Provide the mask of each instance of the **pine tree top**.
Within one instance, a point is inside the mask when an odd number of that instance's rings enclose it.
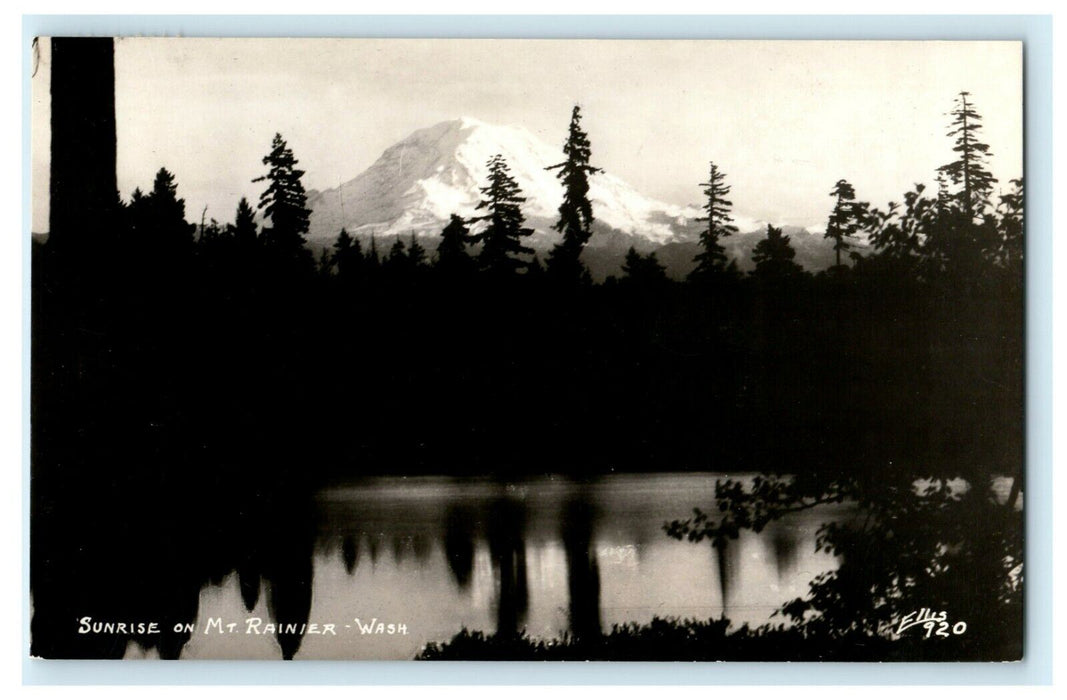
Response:
[[[556,175],[561,179],[566,179],[568,173],[578,171],[590,174],[602,172],[601,169],[588,165],[591,155],[591,145],[587,134],[581,127],[581,115],[579,106],[575,105],[573,109],[570,123],[568,129],[568,137],[564,144],[563,151],[567,159],[560,163],[546,167],[545,170],[562,170]]]
[[[703,189],[706,200],[703,210],[708,214],[703,217],[698,217],[696,221],[709,222],[707,233],[718,237],[737,233],[738,229],[734,226],[731,212],[732,202],[725,197],[731,192],[731,186],[725,184],[725,175],[714,162],[710,162],[708,182],[698,183]]]
[[[344,251],[349,250],[352,246],[353,239],[343,226],[333,246],[338,251]]]
[[[484,197],[476,207],[488,213],[470,220],[475,222],[484,221],[489,223],[483,231],[470,237],[470,242],[483,242],[483,247],[479,259],[484,268],[497,272],[514,272],[520,268],[526,267],[527,263],[516,257],[525,254],[532,254],[533,250],[521,244],[520,239],[532,235],[533,230],[523,226],[525,220],[520,204],[526,201],[516,181],[511,177],[508,166],[502,155],[496,154],[488,161],[489,175],[489,185],[479,189]]]
[[[955,97],[955,106],[949,113],[951,120],[947,136],[956,138],[952,149],[958,156],[957,160],[939,167],[938,173],[960,189],[957,195],[960,210],[970,219],[987,207],[996,179],[988,169],[987,160],[992,154],[988,145],[979,141],[979,132],[982,128],[980,115],[968,99],[970,93],[962,91]]]
[[[280,134],[276,134],[272,142],[271,152],[261,161],[270,168],[266,174],[255,178],[252,182],[268,181],[268,187],[261,195],[258,206],[271,220],[272,227],[277,233],[295,235],[301,238],[310,228],[310,211],[306,206],[306,193],[301,180],[305,172],[295,167],[298,163],[291,150]]]

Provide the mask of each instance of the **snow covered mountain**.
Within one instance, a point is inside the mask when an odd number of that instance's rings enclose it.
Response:
[[[493,125],[471,118],[461,118],[418,130],[389,148],[367,170],[335,189],[308,192],[308,204],[312,211],[308,241],[316,250],[332,244],[343,226],[351,234],[365,238],[373,234],[385,245],[396,236],[436,237],[454,213],[466,217],[478,215],[479,189],[487,183],[487,163],[494,154],[502,153],[526,200],[523,207],[527,225],[536,231],[527,242],[538,251],[547,251],[561,236],[552,229],[564,191],[554,172],[544,168],[564,161],[562,146],[550,146],[522,127]],[[684,276],[684,257],[694,245],[703,224],[695,221],[702,213],[698,207],[671,204],[648,198],[611,173],[599,173],[590,177],[590,196],[595,220],[593,235],[582,257],[596,278],[618,273],[625,252],[631,245],[644,252],[673,247],[682,268],[669,263],[668,272]],[[816,268],[828,266],[833,255],[821,236],[810,236],[813,253],[806,262]],[[756,238],[746,236],[728,249],[743,267]],[[737,216],[740,230],[764,229],[760,223]],[[561,128],[560,145],[566,135]]]
[[[351,234],[408,235],[413,232],[420,236],[438,235],[452,213],[467,217],[475,215],[481,186],[487,184],[487,162],[495,153],[502,153],[527,200],[523,208],[529,226],[537,232],[532,243],[536,248],[546,248],[559,237],[551,228],[564,192],[554,173],[543,168],[564,161],[563,149],[547,145],[523,127],[491,125],[471,118],[461,118],[419,130],[387,149],[369,169],[335,189],[308,193],[312,213],[309,241],[334,240],[343,225]],[[611,174],[603,173],[590,177],[590,195],[596,219],[607,228],[651,245],[660,245],[686,237],[691,219],[700,215],[699,209],[668,204],[648,198]]]

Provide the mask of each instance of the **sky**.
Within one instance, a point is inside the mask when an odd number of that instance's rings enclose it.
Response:
[[[300,162],[308,189],[330,189],[366,170],[386,148],[418,129],[461,116],[525,127],[550,144],[563,144],[573,104],[580,104],[592,147],[592,162],[651,197],[679,205],[699,203],[710,160],[724,171],[738,217],[820,229],[833,205],[828,193],[839,178],[853,183],[858,198],[883,207],[917,182],[933,183],[936,167],[953,160],[947,129],[955,95],[965,89],[984,118],[982,136],[993,154],[990,167],[1003,186],[1022,173],[1022,48],[1019,42],[717,41],[610,40],[250,39],[122,38],[115,47],[118,186],[124,199],[137,187],[150,189],[155,172],[163,166],[175,174],[188,219],[230,221],[240,196],[255,202],[264,185],[250,181],[265,172],[262,160],[276,131],[284,136]],[[47,231],[49,51],[42,41],[32,108],[33,231]]]

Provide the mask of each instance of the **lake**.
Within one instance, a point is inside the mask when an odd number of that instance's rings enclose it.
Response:
[[[315,497],[309,623],[335,625],[335,634],[305,634],[294,658],[411,659],[430,641],[446,641],[463,628],[486,631],[521,630],[540,638],[610,629],[613,624],[650,621],[654,616],[705,619],[725,615],[736,625],[765,623],[782,603],[805,594],[809,580],[837,564],[832,556],[814,551],[818,525],[847,515],[848,505],[830,506],[792,515],[757,534],[745,531],[720,554],[706,542],[696,544],[667,537],[663,523],[690,515],[694,506],[713,507],[715,482],[726,474],[688,473],[682,474],[618,474],[585,483],[557,477],[507,482],[439,477],[383,478],[342,484],[320,491]],[[266,624],[275,619],[264,580],[251,612],[246,611],[237,574],[202,588],[195,631],[182,653],[182,658],[279,658],[282,652],[273,634],[247,634],[246,619],[257,616]],[[211,618],[238,622],[238,633],[206,632]],[[374,620],[386,626],[364,634],[359,627]],[[128,656],[137,656],[140,649],[131,643]]]

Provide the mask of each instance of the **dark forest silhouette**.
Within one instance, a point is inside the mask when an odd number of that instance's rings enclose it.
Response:
[[[127,641],[120,637],[79,637],[70,622],[87,609],[116,620],[170,614],[163,628],[195,619],[199,589],[236,569],[249,610],[264,580],[278,621],[306,621],[311,591],[311,495],[324,484],[360,475],[436,473],[515,479],[552,470],[583,479],[617,471],[698,470],[764,474],[755,484],[721,483],[716,504],[668,527],[670,535],[723,544],[744,528],[761,529],[784,513],[826,502],[855,501],[871,515],[862,526],[827,525],[819,542],[842,556],[842,568],[813,582],[810,596],[785,608],[797,628],[780,634],[854,641],[857,634],[884,640],[886,624],[908,605],[965,610],[977,630],[966,653],[978,658],[1015,658],[1021,638],[1021,538],[1023,359],[1022,181],[994,202],[975,107],[962,92],[951,116],[958,159],[941,169],[942,189],[933,198],[919,185],[883,210],[857,202],[851,184],[836,183],[827,233],[841,254],[857,234],[868,234],[874,252],[813,275],[794,263],[788,236],[770,225],[748,276],[727,261],[719,239],[733,232],[725,176],[713,162],[705,189],[708,226],[693,275],[684,283],[669,280],[654,255],[631,252],[618,276],[594,285],[579,258],[594,216],[586,198],[591,148],[575,107],[559,175],[567,196],[560,210],[561,241],[544,269],[526,246],[521,189],[500,156],[493,159],[477,218],[452,217],[434,251],[419,237],[398,238],[383,256],[378,243],[342,232],[318,263],[305,244],[308,210],[297,159],[279,133],[263,159],[262,227],[243,198],[231,224],[188,223],[177,174],[161,169],[149,191],[122,201],[114,191],[114,103],[102,98],[113,70],[110,40],[53,40],[52,226],[48,241],[33,248],[31,568],[33,653],[49,657],[121,657]],[[601,638],[590,504],[575,502],[565,531],[575,644],[591,645]],[[498,632],[519,650],[526,592],[521,510],[502,502],[490,545],[501,585]],[[462,514],[455,514],[445,546],[459,586],[469,582],[472,552]],[[140,640],[177,657],[187,634]],[[1014,478],[1007,504],[990,497],[992,478]],[[341,546],[350,571],[360,554],[351,540]],[[298,652],[300,640],[278,636],[286,658]],[[972,486],[962,497],[947,488],[956,477]],[[766,658],[793,658],[765,644]],[[930,484],[928,493],[914,493],[917,478]]]

